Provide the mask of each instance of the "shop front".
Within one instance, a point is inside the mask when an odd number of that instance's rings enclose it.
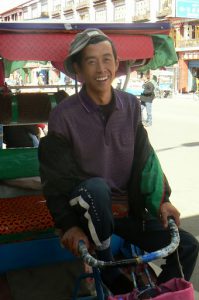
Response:
[[[194,92],[199,91],[199,51],[189,51],[191,52],[185,51],[187,52],[183,52],[179,53],[179,73],[178,90],[180,93],[189,92]]]
[[[190,60],[188,63],[188,90],[191,91],[195,92],[199,92],[199,59],[197,60]]]

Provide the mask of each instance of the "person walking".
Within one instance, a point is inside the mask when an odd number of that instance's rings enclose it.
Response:
[[[155,88],[154,84],[150,80],[150,74],[145,74],[143,78],[144,79],[143,90],[143,91],[140,97],[142,113],[142,118],[144,126],[151,126],[152,124],[152,103],[155,97]],[[146,109],[147,117],[146,121],[145,122],[143,115],[144,113],[144,109]]]
[[[68,56],[65,61],[66,72],[83,83],[82,90],[62,101],[51,111],[48,124],[48,134],[40,140],[39,151],[40,171],[43,189],[49,210],[53,217],[56,227],[62,231],[61,243],[75,255],[78,256],[78,244],[80,240],[84,241],[88,249],[94,248],[98,259],[106,261],[114,260],[110,243],[113,233],[149,252],[162,248],[170,242],[167,217],[172,215],[179,227],[180,223],[180,213],[171,203],[169,199],[171,191],[156,154],[149,141],[147,133],[141,121],[141,110],[139,100],[131,94],[112,88],[112,82],[116,75],[119,63],[115,47],[111,39],[100,30],[95,28],[86,30],[77,34],[70,47]],[[195,266],[199,248],[197,240],[189,233],[179,228],[180,239],[179,254],[185,278],[189,280]],[[101,271],[101,276],[104,283],[114,295],[126,293],[133,289],[133,285],[130,279],[118,268],[106,268]],[[168,256],[160,274],[158,278],[158,283],[164,282],[174,277],[181,277],[177,259],[175,253]],[[113,206],[121,207],[121,214],[115,216]]]

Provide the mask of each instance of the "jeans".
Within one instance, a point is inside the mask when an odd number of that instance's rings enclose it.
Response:
[[[152,102],[144,102],[144,104],[141,104],[141,110],[143,115],[143,111],[145,107],[146,108],[147,118],[146,122],[148,125],[152,125]]]
[[[35,135],[31,133],[29,133],[30,138],[31,137],[33,145],[33,147],[38,147],[39,145],[39,141],[36,135]]]
[[[110,240],[111,235],[114,233],[118,235],[133,244],[148,252],[154,251],[166,246],[170,243],[170,235],[169,231],[164,229],[158,219],[146,221],[144,229],[142,220],[130,216],[121,218],[114,219],[111,208],[111,192],[105,181],[101,178],[91,178],[81,183],[72,193],[70,203],[71,205],[79,216],[81,226],[92,242],[97,246],[106,245],[106,241]],[[181,229],[179,229],[180,238],[179,253],[180,260],[186,280],[189,280],[194,269],[196,262],[199,249],[199,243],[191,234]],[[162,267],[162,271],[158,278],[158,283],[164,282],[175,277],[182,277],[178,267],[176,251],[165,259],[165,263]]]

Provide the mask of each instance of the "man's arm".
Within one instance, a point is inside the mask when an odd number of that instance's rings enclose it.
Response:
[[[83,179],[83,175],[76,163],[72,153],[72,150],[68,142],[64,137],[53,134],[48,134],[47,136],[41,139],[38,151],[39,160],[40,164],[40,172],[44,195],[47,201],[47,205],[54,220],[56,227],[60,228],[64,232],[70,228],[74,226],[78,226],[78,219],[76,215],[72,209],[69,204],[69,196],[71,192]]]
[[[160,218],[161,222],[166,229],[168,225],[168,217],[170,216],[174,217],[175,221],[178,227],[180,224],[180,214],[178,210],[171,204],[169,199],[171,192],[171,190],[166,177],[162,170],[160,163],[156,154],[153,152],[147,161],[142,173],[141,188],[141,193],[144,195],[146,207],[153,216]]]
[[[171,192],[171,190],[166,177],[163,172],[158,158],[156,154],[149,141],[147,133],[145,129],[141,123],[137,130],[135,146],[134,160],[131,179],[129,185],[130,194],[130,198],[133,199],[130,208],[133,212],[135,206],[137,207],[134,214],[142,214],[146,208],[152,216],[160,218],[165,228],[167,225],[167,217],[172,215],[175,219],[177,226],[180,223],[179,218],[179,213],[175,207],[170,203],[169,199]]]

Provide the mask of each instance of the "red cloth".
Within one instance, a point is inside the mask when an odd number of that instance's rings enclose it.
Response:
[[[0,218],[1,222],[0,229],[0,235],[4,235],[8,234],[19,233],[26,231],[40,231],[45,229],[54,228],[54,223],[47,207],[46,202],[43,196],[19,196],[21,197],[9,198],[2,198],[0,201]]]
[[[1,38],[0,49],[1,56],[11,61],[14,60],[38,60],[51,61],[55,67],[62,71],[64,70],[63,62],[68,54],[69,47],[71,42],[75,37],[75,33],[66,34],[64,33],[48,33],[44,33],[32,34],[31,33],[21,34],[9,33],[1,34]],[[128,60],[145,59],[149,59],[153,57],[154,53],[153,41],[151,36],[138,35],[124,34],[113,34],[108,34],[115,44],[119,59],[122,62]]]
[[[44,129],[46,125],[43,123],[39,123],[41,124],[37,124],[38,127],[42,129]]]

